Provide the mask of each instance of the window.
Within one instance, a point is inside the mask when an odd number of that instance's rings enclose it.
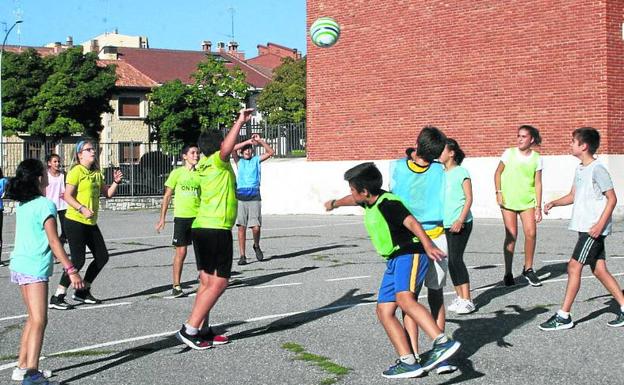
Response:
[[[121,117],[140,117],[140,98],[136,97],[120,97],[118,101],[118,115]]]
[[[24,142],[24,159],[38,159],[43,160],[47,154],[55,152],[53,144],[49,142],[43,142],[30,139],[26,139]]]
[[[119,162],[123,164],[138,164],[140,157],[140,150],[141,142],[119,142]]]

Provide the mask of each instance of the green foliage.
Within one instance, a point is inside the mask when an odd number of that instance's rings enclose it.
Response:
[[[304,347],[295,343],[289,342],[282,345],[282,348],[296,354],[294,360],[306,361],[318,367],[327,373],[334,376],[321,380],[321,385],[330,385],[336,383],[344,376],[348,374],[353,369],[342,366],[331,361],[329,358],[311,353],[307,352]]]
[[[114,66],[101,67],[97,66],[97,55],[90,53],[84,56],[80,46],[66,50],[58,55],[42,58],[33,50],[28,50],[20,54],[5,54],[7,61],[3,60],[3,122],[8,126],[7,134],[26,133],[43,138],[50,137],[54,139],[77,133],[92,137],[98,137],[101,130],[101,113],[113,111],[109,103],[115,84],[116,76]]]
[[[221,62],[209,56],[206,60],[202,61],[193,75],[194,83],[190,85],[183,84],[180,80],[171,81],[156,89],[149,96],[151,106],[146,121],[153,129],[153,138],[166,145],[177,145],[196,141],[200,133],[206,130],[227,126],[235,119],[236,115],[241,108],[247,96],[247,84],[243,73],[238,69],[229,69]]]
[[[295,60],[291,58],[284,58],[281,66],[276,69],[272,80],[263,90],[258,99],[258,108],[266,118],[269,124],[297,123],[304,122],[306,117],[306,59]]]

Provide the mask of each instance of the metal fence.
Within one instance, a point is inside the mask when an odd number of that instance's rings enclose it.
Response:
[[[117,196],[133,196],[162,195],[164,191],[164,182],[173,168],[182,164],[179,154],[180,146],[164,146],[155,142],[149,143],[129,141],[110,143],[96,143],[99,164],[104,175],[107,183],[111,183],[114,168],[119,168],[124,174],[124,179],[117,191]],[[44,161],[47,155],[54,153],[59,155],[63,169],[67,171],[73,163],[73,159],[76,143],[81,139],[77,137],[69,137],[58,142],[40,141],[23,138],[23,141],[4,142],[2,163],[5,176],[13,176],[18,165],[23,159],[34,158]],[[252,134],[259,134],[275,151],[275,157],[305,157],[305,124],[289,124],[269,126],[262,124],[247,125],[240,130],[239,141],[248,140]],[[265,150],[259,146],[255,149],[258,155]]]

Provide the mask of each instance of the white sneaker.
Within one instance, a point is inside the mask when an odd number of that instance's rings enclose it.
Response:
[[[26,376],[27,369],[25,368],[21,368],[17,367],[13,370],[12,375],[12,377],[11,377],[13,381],[23,381],[25,374]],[[50,370],[40,370],[40,371],[45,379],[52,377],[52,371]]]
[[[459,305],[462,300],[460,297],[455,297],[451,304],[447,307],[447,310],[450,312],[456,312]]]
[[[476,310],[476,306],[474,304],[471,300],[463,299],[462,299],[456,310],[457,315],[458,314],[469,314],[475,311]]]

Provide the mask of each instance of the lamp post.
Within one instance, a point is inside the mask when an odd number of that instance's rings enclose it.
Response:
[[[4,164],[3,139],[2,114],[2,58],[4,50],[5,45],[8,37],[10,33],[16,25],[22,23],[24,20],[17,20],[6,32],[0,50],[0,168],[3,168]]]

